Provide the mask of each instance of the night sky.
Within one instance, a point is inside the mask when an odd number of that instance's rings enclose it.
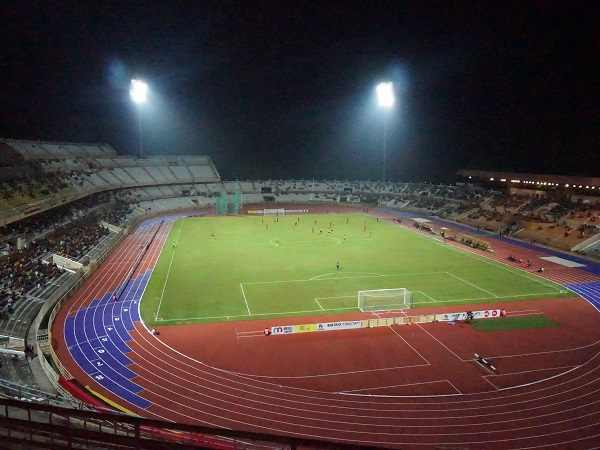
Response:
[[[207,154],[213,159],[223,179],[274,178],[381,179],[385,122],[387,178],[396,181],[450,182],[459,168],[600,177],[600,7],[598,2],[406,1],[295,1],[62,1],[46,2],[22,0],[2,3],[0,19],[0,138],[109,143],[121,154],[138,153],[138,112],[128,95],[130,79],[138,76],[150,85],[150,97],[141,109],[144,154]],[[397,106],[387,114],[378,106],[374,88],[379,81],[394,81]]]

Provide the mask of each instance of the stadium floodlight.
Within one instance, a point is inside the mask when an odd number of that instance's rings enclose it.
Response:
[[[383,82],[378,84],[376,89],[378,97],[378,103],[380,107],[389,108],[394,107],[395,99],[393,87],[393,82]]]
[[[133,101],[137,106],[138,111],[139,127],[139,157],[143,159],[143,150],[142,129],[142,125],[141,104],[145,102],[147,96],[148,88],[147,84],[140,80],[132,79],[130,86],[130,96]]]
[[[386,178],[386,167],[387,133],[387,118],[389,110],[394,106],[395,102],[394,90],[392,82],[382,82],[377,85],[376,90],[378,98],[378,105],[385,109],[384,120],[383,145],[383,172],[382,181],[385,182]]]
[[[137,104],[144,103],[146,99],[148,88],[147,84],[139,80],[132,79],[130,89],[130,95],[133,101]]]

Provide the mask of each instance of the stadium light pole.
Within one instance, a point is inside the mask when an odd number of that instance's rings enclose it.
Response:
[[[383,142],[383,172],[382,181],[385,182],[386,178],[386,162],[387,140],[387,123],[389,110],[394,106],[395,100],[393,86],[393,82],[383,82],[378,84],[376,88],[378,99],[378,105],[382,108],[384,108],[384,119]]]
[[[137,106],[138,111],[139,127],[139,157],[143,159],[143,150],[142,129],[142,125],[141,104],[145,102],[147,94],[148,88],[147,84],[142,81],[136,79],[132,79],[130,86],[130,96],[133,101]]]

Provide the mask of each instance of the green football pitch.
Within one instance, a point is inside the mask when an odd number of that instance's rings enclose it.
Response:
[[[457,305],[574,296],[572,292],[557,284],[534,275],[491,260],[486,257],[446,243],[432,236],[426,236],[373,217],[358,214],[258,216],[237,216],[186,218],[175,221],[142,298],[141,313],[147,325],[168,325],[338,314],[358,311],[357,292],[363,290],[405,288],[412,292],[412,308],[447,306],[449,312],[457,311]]]

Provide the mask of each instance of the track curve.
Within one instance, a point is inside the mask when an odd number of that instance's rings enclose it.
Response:
[[[118,336],[106,330],[111,317],[131,324],[125,357],[112,361],[115,381],[123,377],[129,381],[122,395],[100,385],[86,371],[63,342],[52,339],[55,350],[61,361],[80,382],[87,384],[136,413],[149,418],[259,432],[392,448],[432,448],[448,446],[472,449],[589,449],[600,445],[600,339],[592,330],[600,320],[597,310],[587,303],[584,320],[590,331],[584,351],[566,369],[557,363],[558,369],[517,388],[485,387],[485,380],[469,394],[455,385],[461,381],[444,383],[438,378],[430,380],[443,395],[429,395],[427,388],[415,394],[406,388],[408,380],[399,380],[407,371],[391,366],[383,348],[381,360],[369,362],[371,370],[360,373],[342,370],[310,378],[311,369],[298,364],[293,372],[277,369],[272,357],[307,346],[321,348],[317,338],[274,338],[266,349],[263,338],[249,339],[240,345],[240,330],[232,323],[208,325],[183,331],[184,335],[152,336],[136,315],[136,285],[128,286],[132,301],[116,302],[98,300],[117,289],[158,225],[157,233],[133,277],[141,277],[153,268],[168,235],[174,216],[145,224],[124,241],[60,312],[55,321],[53,336],[64,336],[68,320],[85,311],[87,325],[75,333],[84,333],[94,351],[94,339],[106,339],[106,344],[118,349],[122,343]],[[419,351],[413,361],[416,378],[428,376],[428,365],[437,355],[419,347],[428,336],[446,342],[445,329],[416,326],[409,331],[409,327],[369,329],[366,339],[384,344],[391,337]],[[576,269],[547,271],[545,276],[563,283],[583,282],[596,283],[600,278]],[[470,348],[445,360],[445,370],[480,371],[470,359]],[[345,344],[356,337],[354,330],[336,332],[336,341],[326,365],[336,366],[335,352],[361,344]],[[236,347],[261,360],[235,371],[238,355],[220,356],[223,346]],[[493,257],[503,261],[506,252],[515,251],[507,244]],[[195,356],[177,349],[201,347]],[[566,343],[561,350],[566,354],[576,347],[575,343]],[[248,331],[261,329],[262,323],[246,325]],[[211,364],[220,358],[226,359],[222,365]],[[136,404],[138,397],[148,403]],[[337,367],[345,367],[342,360]]]

